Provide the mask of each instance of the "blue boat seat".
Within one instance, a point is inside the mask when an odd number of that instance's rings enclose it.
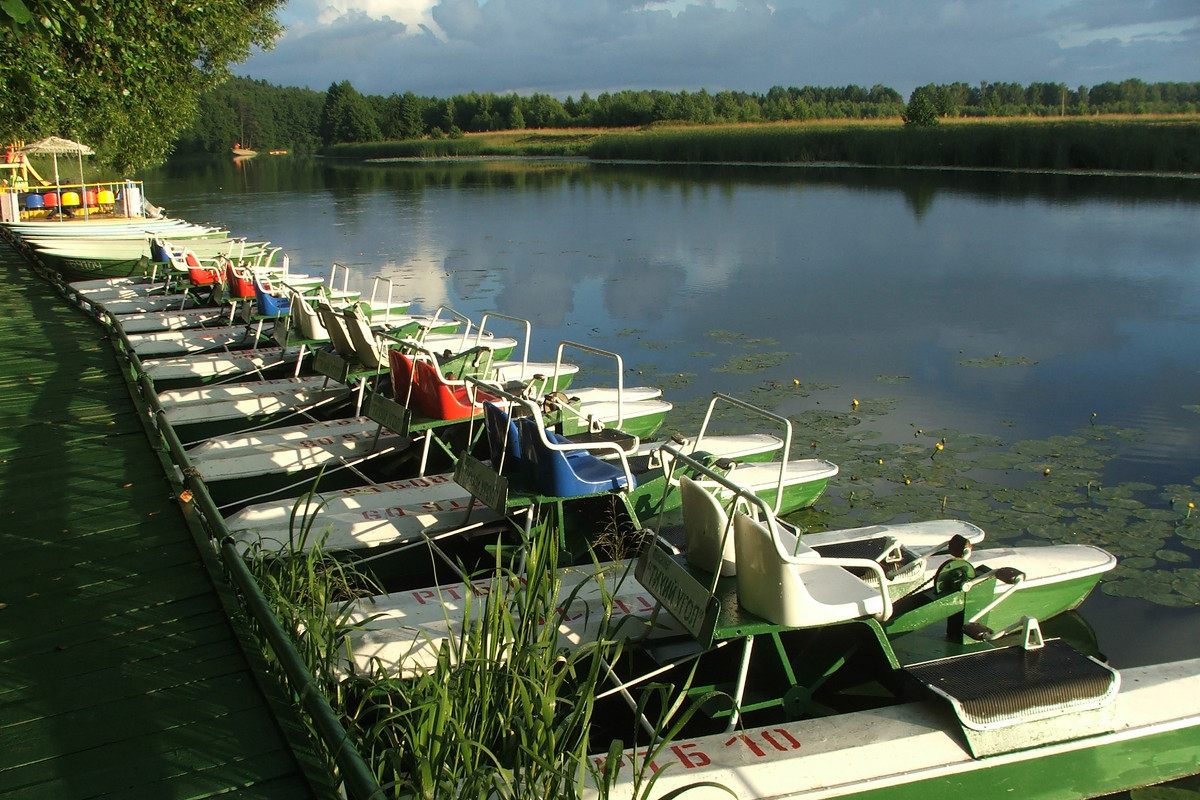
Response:
[[[35,193],[31,193],[26,196],[24,201],[26,210],[29,211],[41,210],[45,207],[43,199],[41,195]]]
[[[635,488],[636,480],[630,481],[621,465],[600,459],[583,449],[561,450],[548,445],[572,445],[567,438],[542,428],[531,418],[516,419],[521,449],[538,491],[549,497],[571,497],[602,493],[627,487],[631,489]]]
[[[485,417],[484,421],[492,464],[500,471],[503,456],[503,465],[515,469],[522,468],[520,436],[516,423],[507,412],[493,402],[483,402]]]
[[[286,299],[273,293],[270,285],[257,276],[253,278],[255,296],[258,304],[257,315],[265,317],[280,317],[290,313],[290,302]]]

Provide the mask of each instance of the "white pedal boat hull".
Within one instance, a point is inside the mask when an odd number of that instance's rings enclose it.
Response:
[[[211,324],[228,322],[228,313],[225,309],[217,307],[195,307],[182,310],[151,312],[120,315],[117,321],[127,334],[136,334],[197,328]]]
[[[380,427],[378,423],[362,416],[274,429],[267,429],[251,434],[238,434],[210,439],[188,451],[189,460],[206,482],[230,480],[283,473],[290,474],[317,468],[342,459],[352,460],[409,446],[411,439]]]
[[[299,348],[292,348],[286,351],[278,347],[259,347],[252,350],[215,353],[205,353],[186,356],[156,358],[143,360],[143,365],[151,378],[157,381],[194,379],[198,380],[237,375],[284,365],[294,365],[300,354]]]
[[[241,348],[253,346],[255,335],[253,329],[244,324],[204,328],[180,329],[166,331],[132,334],[127,336],[135,352],[144,357],[158,357],[191,354],[226,348]]]
[[[397,505],[385,508],[333,510],[325,507],[317,513],[317,501],[307,508],[308,512],[316,514],[308,546],[319,542],[324,551],[360,551],[382,546],[399,545],[420,540],[425,536],[434,536],[502,520],[502,516],[469,497],[462,499],[429,500],[410,506]],[[293,531],[290,521],[292,507],[288,507],[288,516],[270,525],[253,525],[245,528],[243,519],[235,515],[226,520],[234,538],[244,548],[256,546],[264,552],[279,553],[287,552],[292,537],[298,535],[299,530]],[[306,509],[302,504],[297,512],[298,527]]]
[[[281,413],[350,394],[349,389],[322,376],[311,376],[209,386],[165,391],[158,394],[159,402],[173,426],[256,417]]]
[[[123,299],[103,300],[95,300],[110,313],[118,316],[132,314],[177,310],[184,307],[190,298],[183,294],[164,294]]]
[[[1121,687],[1116,697],[1111,731],[984,758],[973,758],[963,741],[962,734],[942,703],[932,700],[674,741],[658,753],[654,762],[654,794],[646,796],[644,786],[636,791],[629,766],[636,759],[632,749],[623,754],[624,767],[604,797],[616,800],[677,793],[699,800],[727,800],[732,796],[749,800],[756,798],[823,800],[862,797],[918,798],[951,792],[963,797],[1088,797],[1126,787],[1118,781],[1105,783],[1106,770],[1088,767],[1086,775],[1077,774],[1080,764],[1112,764],[1152,782],[1162,772],[1154,766],[1159,758],[1168,770],[1178,758],[1178,733],[1200,727],[1200,659],[1120,669]],[[600,797],[589,781],[583,797]],[[606,754],[593,755],[596,764],[605,761]],[[1159,748],[1150,743],[1160,739],[1168,743]]]

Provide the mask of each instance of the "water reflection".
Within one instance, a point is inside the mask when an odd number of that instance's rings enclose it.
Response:
[[[1200,181],[952,171],[617,165],[534,161],[424,162],[365,166],[287,157],[259,158],[236,167],[224,160],[171,166],[147,176],[149,196],[184,217],[221,223],[242,234],[283,244],[295,263],[317,272],[335,261],[354,267],[361,283],[377,273],[393,277],[404,292],[427,309],[446,302],[467,310],[495,309],[531,319],[547,345],[572,335],[636,328],[659,347],[646,355],[666,373],[697,373],[696,393],[719,387],[739,392],[761,380],[802,378],[839,386],[847,397],[877,393],[876,375],[903,375],[908,416],[935,417],[988,432],[1043,436],[1069,428],[1094,412],[1112,424],[1135,425],[1151,432],[1134,457],[1173,464],[1194,476],[1197,464],[1195,403],[1200,392],[1193,362],[1197,329]],[[732,329],[790,355],[764,374],[713,374],[731,355],[706,341],[713,329]],[[999,354],[1024,359],[1029,366],[982,369],[963,365]]]

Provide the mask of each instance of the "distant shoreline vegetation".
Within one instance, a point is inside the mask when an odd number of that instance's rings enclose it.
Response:
[[[713,163],[851,164],[882,167],[928,167],[1178,174],[1200,174],[1200,115],[1168,117],[1104,117],[1055,120],[1033,119],[966,120],[930,127],[908,127],[899,120],[753,124],[749,123],[698,126],[662,125],[638,129],[578,131],[517,131],[466,135],[456,138],[333,145],[322,152],[331,157],[361,160],[510,157],[578,157],[596,160]]]
[[[278,149],[355,159],[542,156],[700,163],[847,163],[864,165],[1105,171],[1200,174],[1200,83],[1145,83],[1136,79],[1073,89],[1060,84],[959,83],[918,87],[906,102],[889,87],[774,87],[766,93],[626,91],[558,100],[547,95],[518,96],[471,93],[444,99],[394,94],[388,97],[360,94],[347,82],[335,83],[324,93],[238,78],[228,81],[202,97],[197,122],[176,141],[176,153],[227,152],[235,141],[259,150]]]

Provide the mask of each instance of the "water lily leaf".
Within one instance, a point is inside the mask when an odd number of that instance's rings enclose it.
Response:
[[[714,367],[712,371],[736,374],[748,374],[776,368],[794,354],[784,352],[762,352],[733,358],[728,361],[723,366]]]
[[[1170,550],[1159,550],[1155,552],[1155,557],[1160,561],[1171,563],[1191,563],[1191,557],[1184,553]]]
[[[988,358],[978,359],[963,359],[955,362],[960,365],[972,367],[987,368],[1013,366],[1026,366],[1035,365],[1039,362],[1022,357],[1007,357],[1000,354],[996,354]]]
[[[1024,460],[1017,454],[1009,452],[993,452],[979,455],[972,458],[972,464],[978,468],[998,470],[1013,470]]]

